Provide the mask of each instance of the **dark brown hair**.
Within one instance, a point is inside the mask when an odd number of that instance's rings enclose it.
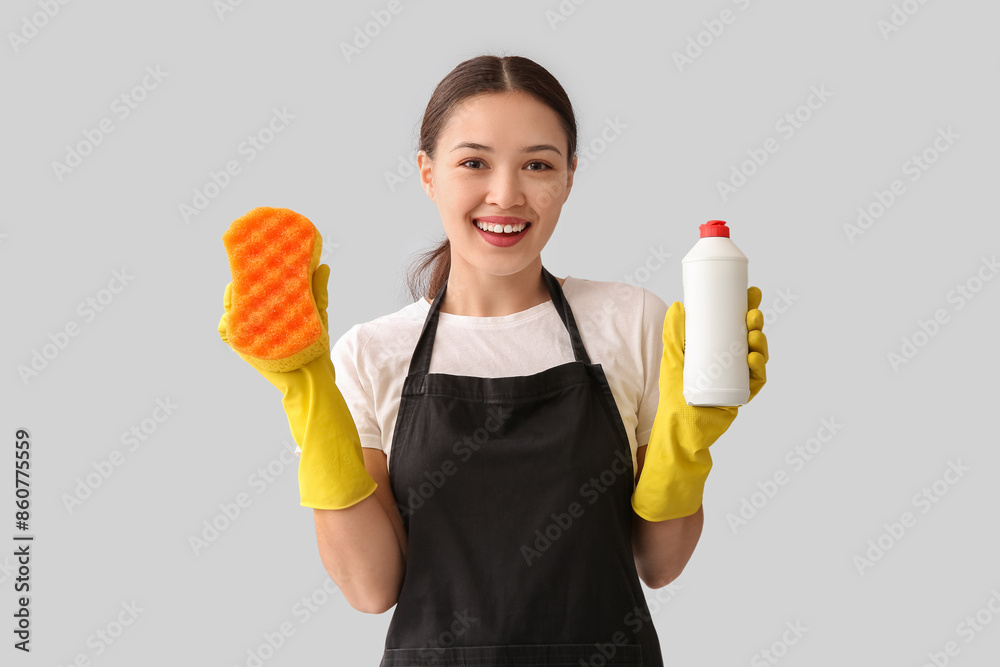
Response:
[[[517,56],[480,55],[459,64],[437,85],[426,107],[421,126],[418,151],[423,149],[432,160],[439,137],[456,105],[467,98],[483,93],[519,91],[529,93],[554,110],[559,117],[568,139],[567,165],[571,168],[577,145],[577,126],[571,102],[561,85],[545,68],[528,58]],[[415,301],[423,296],[433,299],[449,274],[451,262],[450,241],[446,238],[432,249],[419,254],[406,274],[406,285]]]

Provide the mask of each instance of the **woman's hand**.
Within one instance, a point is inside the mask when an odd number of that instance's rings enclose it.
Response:
[[[261,361],[233,346],[229,338],[229,318],[232,307],[232,282],[226,286],[223,299],[224,313],[219,322],[219,337],[283,394],[282,402],[293,437],[301,450],[298,472],[301,505],[318,509],[342,509],[355,505],[375,492],[377,485],[366,470],[357,429],[344,398],[335,383],[335,370],[330,356],[327,315],[329,266],[321,263],[313,273],[308,284],[321,324],[320,336],[312,347],[319,353],[311,360],[290,370],[265,370]],[[286,312],[267,312],[264,316],[273,318],[279,337],[288,331],[281,320],[289,321],[296,315],[286,308]],[[259,230],[267,231],[267,226],[281,223],[273,216],[261,215],[255,220]],[[317,231],[316,243],[322,243]]]
[[[713,407],[688,406],[683,394],[684,336],[684,310],[681,302],[674,302],[667,311],[663,331],[663,352],[659,380],[659,401],[642,472],[632,499],[633,510],[641,517],[649,521],[661,521],[695,514],[701,505],[704,485],[712,465],[709,447],[728,429],[738,412],[737,406]],[[757,394],[766,382],[767,341],[762,331],[763,315],[759,309],[762,294],[758,287],[749,287],[748,292],[748,358],[750,394],[748,402]]]
[[[748,363],[750,375],[749,382],[750,392],[748,404],[766,383],[766,363],[769,357],[766,337],[763,333],[764,316],[759,308],[762,299],[761,290],[752,285],[748,290],[748,310],[746,319],[748,330]]]

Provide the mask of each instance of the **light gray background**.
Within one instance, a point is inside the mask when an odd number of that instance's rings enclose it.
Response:
[[[771,356],[768,385],[712,449],[716,464],[706,488],[704,533],[692,560],[672,589],[646,590],[667,665],[749,665],[796,621],[809,630],[780,659],[780,665],[921,665],[952,640],[961,651],[949,663],[969,667],[993,664],[1000,653],[1000,617],[967,640],[956,627],[1000,592],[1000,541],[997,536],[996,336],[1000,279],[975,284],[977,272],[1000,248],[993,197],[998,176],[997,3],[896,1],[918,11],[886,38],[878,27],[894,13],[891,0],[708,2],[410,2],[349,63],[339,48],[389,3],[244,2],[221,16],[211,1],[167,3],[73,2],[46,20],[37,1],[16,0],[3,8],[3,213],[0,217],[0,279],[3,285],[2,540],[13,545],[12,439],[19,426],[32,431],[33,653],[12,650],[13,546],[0,550],[5,646],[11,664],[66,665],[81,655],[98,665],[242,665],[284,623],[295,631],[264,665],[377,665],[391,614],[365,615],[351,608],[327,576],[318,557],[311,510],[299,506],[295,466],[288,466],[259,494],[248,478],[292,443],[278,393],[217,339],[216,328],[229,271],[221,235],[233,219],[260,205],[293,208],[320,227],[331,268],[330,334],[403,307],[402,269],[413,254],[442,238],[440,217],[412,174],[391,191],[384,176],[411,158],[424,108],[435,85],[460,61],[482,53],[525,55],[548,67],[570,94],[581,126],[580,147],[595,146],[542,258],[554,275],[637,282],[669,302],[681,299],[680,262],[706,219],[726,218],[763,294]],[[907,189],[881,217],[851,244],[843,227],[897,178]],[[771,136],[781,148],[725,202],[716,185]],[[243,171],[189,223],[178,213],[229,159]],[[52,168],[105,117],[115,130],[61,182]],[[267,124],[276,106],[295,117],[252,163],[237,151],[241,142]],[[735,533],[726,518],[779,470],[789,481]],[[188,542],[243,492],[252,503],[197,556]],[[69,512],[63,500],[116,449],[125,461],[79,506]],[[17,369],[74,321],[81,329],[36,377],[23,381]],[[855,561],[907,510],[917,519],[878,561],[860,573]],[[693,63],[679,69],[673,58],[727,8],[734,18]],[[119,440],[168,397],[178,408],[133,452]],[[949,126],[958,138],[915,183],[902,170]],[[775,123],[805,103],[814,85],[833,94],[790,139]],[[147,66],[168,74],[123,120],[111,103],[141,82]],[[123,269],[134,278],[89,322],[77,308]],[[134,601],[143,611],[100,656],[92,636]],[[912,498],[941,478],[952,461],[969,468],[925,514]],[[798,471],[785,454],[821,435],[829,442]],[[904,337],[926,344],[895,370],[886,355],[902,352]],[[914,336],[939,308],[949,318],[931,337]],[[952,290],[969,281],[979,291],[959,309]],[[646,273],[652,247],[672,255],[665,265]],[[31,33],[25,22],[45,23],[25,44],[12,45],[10,34]],[[624,129],[604,146],[596,139],[615,119]],[[310,595],[320,602],[308,619],[297,610]],[[820,430],[825,418],[841,425],[832,438]]]

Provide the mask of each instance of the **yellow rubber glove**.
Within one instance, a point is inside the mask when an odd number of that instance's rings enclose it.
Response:
[[[291,372],[272,372],[253,367],[283,394],[282,401],[293,437],[301,450],[298,472],[301,505],[318,509],[345,509],[363,500],[374,492],[377,485],[365,468],[358,432],[342,394],[335,384],[335,371],[328,349],[314,360]],[[328,302],[327,285],[330,269],[322,263],[313,274],[312,287],[315,303],[321,319],[324,333],[328,330],[327,308]],[[227,345],[227,315],[231,306],[231,283],[226,286],[224,297],[225,313],[219,321],[219,335]]]
[[[688,406],[683,395],[684,331],[684,311],[682,303],[674,302],[667,311],[663,331],[663,353],[659,377],[659,401],[639,480],[632,498],[632,506],[637,515],[649,521],[661,521],[688,516],[697,512],[702,503],[704,485],[712,465],[709,448],[728,428],[737,415],[738,407],[704,407]],[[749,287],[747,323],[748,330],[749,402],[760,390],[766,381],[765,365],[768,358],[767,342],[762,330],[764,319],[759,307],[762,295],[758,287]]]

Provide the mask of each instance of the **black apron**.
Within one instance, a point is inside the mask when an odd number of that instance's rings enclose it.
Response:
[[[575,360],[532,375],[488,378],[428,372],[446,281],[430,306],[405,379],[392,442],[389,477],[408,537],[405,577],[390,624],[380,667],[504,667],[557,666],[662,667],[660,647],[635,567],[632,545],[634,471],[628,437],[601,365],[590,363],[570,307],[557,280],[543,267],[541,275],[571,339]]]

